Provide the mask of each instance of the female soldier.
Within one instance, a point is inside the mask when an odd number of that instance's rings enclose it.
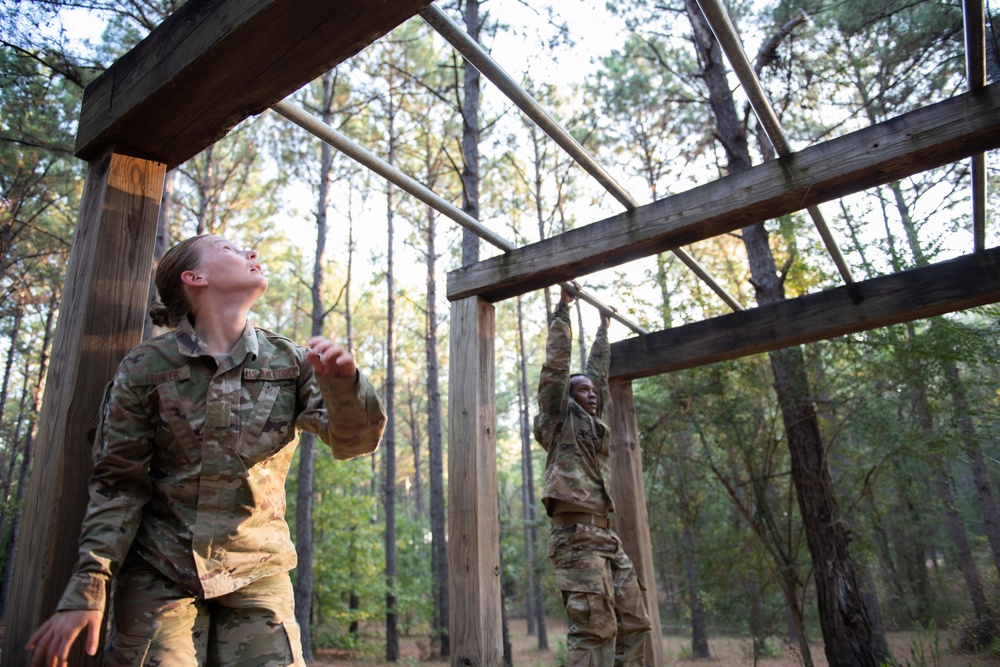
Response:
[[[376,450],[386,419],[380,400],[347,351],[324,337],[314,337],[304,349],[283,336],[250,325],[247,312],[268,286],[256,252],[241,250],[222,237],[208,235],[187,239],[166,252],[155,274],[161,301],[149,311],[154,323],[175,329],[138,345],[123,360],[105,397],[78,563],[55,614],[34,633],[26,647],[34,652],[33,667],[64,666],[72,642],[86,629],[86,652],[96,654],[108,582],[115,576],[115,614],[105,665],[303,665],[289,572],[297,559],[285,520],[284,482],[295,447],[288,446],[298,427],[319,435],[342,460]]]

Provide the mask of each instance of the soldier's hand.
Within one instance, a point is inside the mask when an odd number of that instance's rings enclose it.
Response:
[[[600,311],[600,324],[606,328],[610,325],[610,321],[611,319],[609,315],[604,311]]]
[[[101,624],[104,612],[95,610],[68,610],[56,613],[38,628],[26,644],[26,649],[34,652],[32,667],[66,667],[70,649],[78,636],[83,630],[87,629],[85,648],[87,654],[92,656],[96,654],[99,642]]]
[[[310,339],[308,343],[309,352],[306,359],[312,364],[317,374],[330,377],[354,377],[357,372],[357,367],[352,355],[345,350],[342,346],[324,337],[317,336]]]
[[[560,302],[564,304],[569,304],[573,302],[575,298],[574,294],[565,289],[565,287],[561,287],[561,291]],[[578,285],[573,281],[573,285],[578,288]]]

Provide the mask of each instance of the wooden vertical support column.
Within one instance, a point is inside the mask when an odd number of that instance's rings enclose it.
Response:
[[[448,540],[451,664],[456,667],[496,667],[502,664],[501,602],[496,454],[495,374],[494,365],[495,310],[492,304],[478,297],[470,297],[452,302],[450,324],[448,482]]]
[[[609,383],[611,399],[605,413],[612,435],[611,446],[612,486],[615,509],[615,529],[632,561],[641,584],[646,591],[646,603],[652,626],[646,653],[646,664],[660,667],[664,665],[660,619],[658,607],[648,517],[645,498],[641,454],[631,381],[613,377]]]
[[[89,164],[74,240],[72,244],[40,416],[22,529],[19,535],[3,653],[5,665],[26,665],[31,662],[24,645],[36,627],[54,611],[77,559],[80,525],[87,502],[87,483],[92,465],[91,452],[105,386],[128,350],[140,341],[146,310],[154,240],[166,165],[107,151]],[[75,644],[68,661],[74,665],[98,665],[102,662],[100,650],[96,658],[85,656],[82,639]]]

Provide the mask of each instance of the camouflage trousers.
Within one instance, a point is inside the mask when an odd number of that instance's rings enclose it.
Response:
[[[209,600],[196,598],[136,555],[130,554],[116,579],[113,622],[104,660],[105,667],[138,667],[142,665],[170,667],[268,667],[280,665],[305,666],[302,656],[299,628],[294,618],[292,585],[287,572],[262,578],[230,594]]]
[[[645,596],[630,560],[623,550],[621,542],[613,530],[584,524],[552,525],[547,554],[555,569],[556,583],[561,592],[570,623],[567,639],[566,667],[643,667],[645,663],[645,643],[650,631],[650,621],[645,604]]]

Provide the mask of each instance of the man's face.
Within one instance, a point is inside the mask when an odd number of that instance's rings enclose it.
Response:
[[[570,396],[591,415],[596,415],[598,407],[598,393],[596,388],[590,378],[581,375],[572,377],[570,384]]]

